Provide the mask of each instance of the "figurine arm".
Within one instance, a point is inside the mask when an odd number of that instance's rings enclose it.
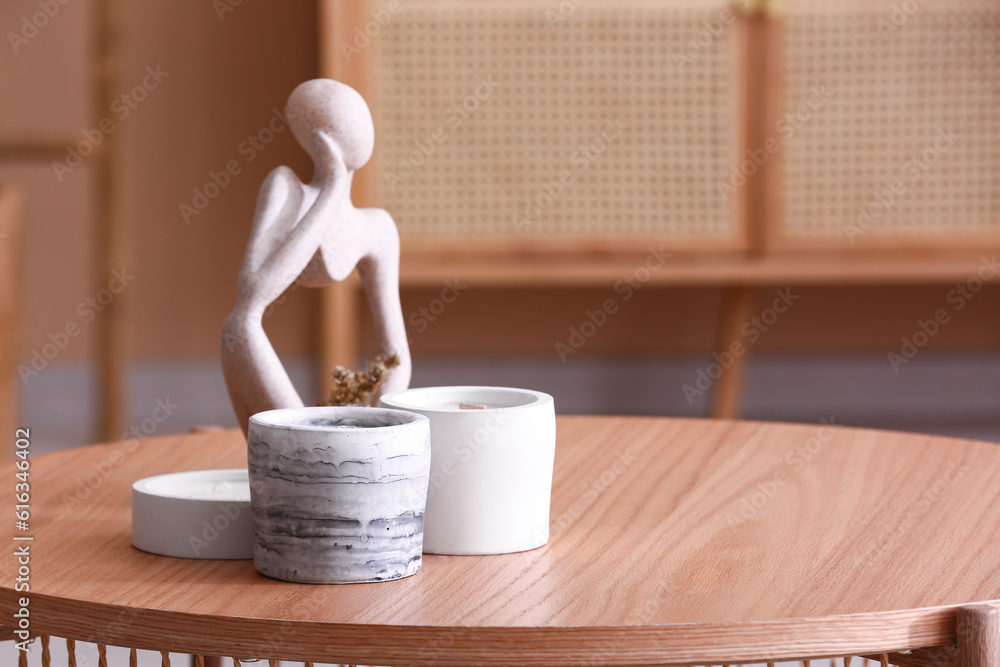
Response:
[[[303,403],[263,328],[262,315],[253,315],[238,308],[228,318],[223,329],[221,352],[223,371],[229,395],[240,426],[246,436],[251,415],[268,409],[302,407]]]
[[[255,275],[266,276],[268,280],[289,286],[299,277],[319,248],[323,239],[325,228],[335,216],[339,206],[350,205],[350,182],[349,173],[344,163],[341,150],[325,131],[317,130],[311,135],[316,147],[316,154],[322,156],[315,166],[324,183],[315,201],[297,224],[286,226],[287,232],[281,235],[271,251],[262,258],[255,258],[259,263],[254,271]],[[270,297],[268,303],[280,296],[279,292]],[[301,187],[300,189],[299,206],[301,205]]]
[[[368,212],[375,218],[371,227],[372,239],[368,253],[359,261],[358,268],[374,320],[378,340],[383,354],[389,355],[397,354],[401,364],[390,371],[379,393],[383,394],[408,388],[411,376],[412,365],[399,294],[399,271],[400,243],[397,229],[392,219],[386,211],[371,208]]]
[[[239,275],[241,286],[257,272],[268,258],[274,254],[295,225],[303,197],[302,184],[291,168],[284,166],[279,166],[269,173],[260,188],[252,227]]]
[[[246,434],[249,416],[257,412],[280,407],[301,407],[303,403],[263,329],[263,316],[266,308],[296,281],[318,250],[326,224],[339,201],[349,202],[350,179],[339,148],[325,132],[318,130],[311,133],[317,155],[323,156],[316,164],[317,172],[324,184],[309,211],[298,221],[302,200],[302,185],[291,170],[283,167],[271,172],[261,189],[251,236],[240,272],[237,306],[224,324],[221,355],[224,375],[237,419]]]
[[[279,167],[270,173],[261,187],[252,230],[239,274],[239,292],[236,306],[224,324],[221,348],[222,368],[232,404],[241,427],[246,435],[249,417],[256,412],[279,407],[301,407],[302,402],[263,329],[263,319],[266,308],[295,281],[298,274],[290,271],[276,271],[268,267],[270,260],[280,253],[284,242],[295,225],[302,199],[302,186],[292,171],[285,167]]]

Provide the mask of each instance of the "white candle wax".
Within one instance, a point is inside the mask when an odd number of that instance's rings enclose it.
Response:
[[[152,487],[158,492],[171,497],[198,500],[218,500],[234,502],[250,502],[250,490],[248,481],[236,482],[225,480],[202,480],[191,482],[165,482]]]

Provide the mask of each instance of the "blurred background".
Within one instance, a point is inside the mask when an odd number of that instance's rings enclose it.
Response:
[[[403,237],[402,299],[414,360],[413,385],[472,384],[524,386],[553,393],[559,412],[723,417],[836,423],[1000,439],[1000,315],[993,257],[1000,243],[1000,14],[997,2],[780,2],[521,0],[260,3],[238,0],[103,3],[92,0],[7,0],[0,7],[5,44],[0,50],[0,163],[5,369],[13,375],[10,420],[33,429],[36,452],[209,425],[235,426],[218,361],[221,326],[236,300],[236,278],[261,182],[272,168],[288,164],[306,181],[313,168],[282,121],[283,104],[298,82],[331,75],[357,86],[371,103],[376,125],[376,155],[356,182],[355,201],[389,209]],[[308,403],[316,401],[333,362],[358,367],[378,351],[362,295],[354,282],[328,293],[292,288],[265,320],[268,333]]]

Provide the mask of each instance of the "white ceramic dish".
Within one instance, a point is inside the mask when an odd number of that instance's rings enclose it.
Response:
[[[222,469],[174,473],[145,478],[134,483],[132,494],[132,545],[141,550],[165,556],[200,559],[249,559],[253,557],[253,525],[250,507],[250,490],[247,469]]]

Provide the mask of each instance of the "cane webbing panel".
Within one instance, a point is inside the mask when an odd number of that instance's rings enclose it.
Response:
[[[836,240],[857,245],[888,239],[936,242],[1000,233],[1000,1],[991,0],[787,0],[780,5],[786,23],[783,68],[785,88],[784,113],[803,112],[789,137],[776,132],[783,145],[782,236],[793,239]]]
[[[716,185],[728,179],[737,142],[736,21],[727,3],[666,0],[519,0],[408,0],[374,41],[373,110],[376,124],[375,201],[393,214],[403,235],[436,239],[590,237],[683,237],[733,241],[738,233],[734,198],[721,198]]]

